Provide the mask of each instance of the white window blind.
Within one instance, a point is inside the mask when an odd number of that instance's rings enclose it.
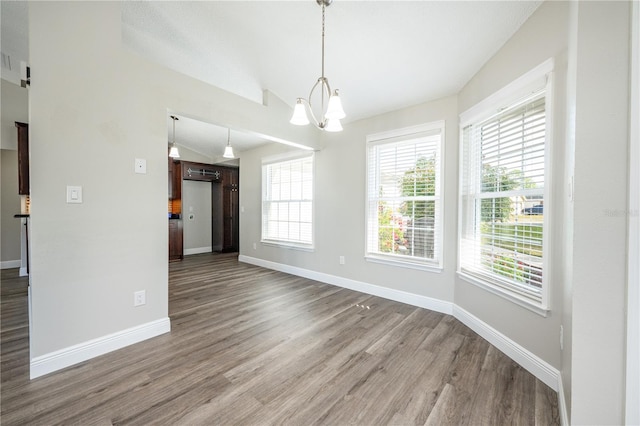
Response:
[[[461,215],[460,266],[461,272],[468,274],[490,285],[500,288],[538,305],[542,304],[543,288],[543,243],[545,203],[545,152],[547,128],[545,102],[545,91],[540,91],[525,100],[506,108],[496,115],[481,122],[464,125],[462,130],[461,197],[460,203]]]
[[[313,241],[313,154],[305,157],[270,163],[263,165],[262,241],[312,247]]]
[[[427,131],[397,136],[380,140],[372,140],[368,143],[367,174],[367,256],[391,261],[436,266],[441,266],[441,151],[443,127]]]

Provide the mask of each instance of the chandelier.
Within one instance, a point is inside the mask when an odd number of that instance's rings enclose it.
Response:
[[[227,144],[224,151],[223,156],[224,158],[233,159],[235,158],[234,154],[233,149],[230,144],[230,128],[228,128],[228,137]]]
[[[343,131],[340,121],[345,115],[339,96],[337,89],[332,92],[328,81],[324,74],[325,20],[325,8],[331,4],[333,0],[315,0],[322,8],[322,68],[321,75],[311,89],[308,100],[303,98],[297,98],[296,104],[294,110],[290,123],[297,125],[306,125],[310,123],[309,116],[311,117],[314,125],[320,129],[330,132]],[[311,101],[314,90],[319,87],[320,91],[320,110],[321,114],[320,119],[316,118],[311,105]],[[328,98],[327,106],[325,111],[325,98]]]
[[[180,119],[172,114],[170,117],[173,121],[173,140],[170,149],[169,153],[169,157],[174,158],[179,158],[180,156],[175,140],[175,122]]]

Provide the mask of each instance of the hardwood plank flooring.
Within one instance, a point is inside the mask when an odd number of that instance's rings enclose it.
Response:
[[[203,255],[188,256],[184,261],[170,264],[169,303],[172,332],[30,381],[28,345],[27,280],[17,276],[18,269],[2,270],[0,344],[1,367],[0,424],[5,425],[325,425],[559,425],[556,393],[450,315],[446,315],[238,262],[237,254]]]

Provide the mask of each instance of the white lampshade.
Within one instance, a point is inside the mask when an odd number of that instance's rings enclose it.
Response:
[[[330,132],[339,132],[343,130],[339,119],[328,119],[327,122],[326,126],[324,128],[325,131]]]
[[[228,144],[225,148],[225,150],[223,156],[224,158],[228,158],[232,159],[235,158],[233,151],[233,148],[229,145]]]
[[[309,120],[306,113],[305,108],[303,101],[299,98],[296,103],[294,110],[293,115],[290,121],[291,124],[298,125],[309,125]]]
[[[335,90],[333,94],[330,96],[328,104],[327,111],[325,115],[326,118],[331,120],[334,119],[341,119],[345,117],[345,113],[342,107],[341,101],[338,94],[338,90]]]
[[[169,152],[169,157],[174,158],[179,158],[180,156],[177,146],[173,145],[172,145]]]

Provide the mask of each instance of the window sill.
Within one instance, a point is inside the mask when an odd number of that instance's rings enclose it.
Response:
[[[541,304],[538,304],[523,297],[517,295],[506,290],[488,283],[477,277],[463,272],[458,271],[457,274],[461,279],[469,283],[477,286],[494,294],[520,306],[543,317],[547,317],[551,310]]]
[[[261,244],[268,246],[279,248],[295,250],[309,252],[314,252],[315,248],[310,245],[304,245],[277,241],[267,240],[261,240]]]
[[[368,262],[383,264],[399,267],[419,270],[437,273],[441,273],[443,269],[441,266],[436,263],[428,263],[414,262],[397,259],[393,259],[381,256],[370,255],[366,255],[365,258]]]

